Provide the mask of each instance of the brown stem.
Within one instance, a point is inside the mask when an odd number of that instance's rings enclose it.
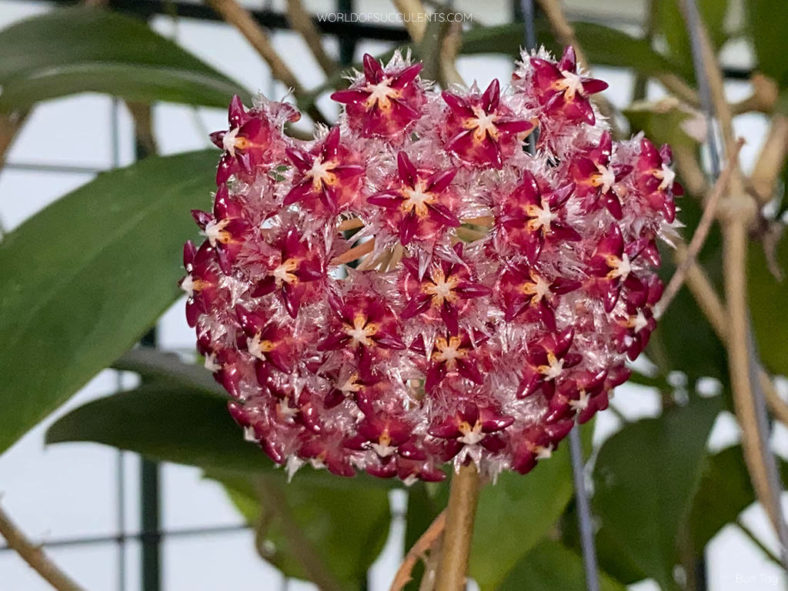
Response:
[[[705,204],[704,210],[700,221],[685,252],[684,260],[679,264],[656,307],[655,315],[659,318],[678,292],[684,282],[688,269],[695,261],[708,235],[715,217],[718,204],[722,196],[727,190],[731,174],[738,165],[738,154],[744,142],[740,139],[736,144],[728,162],[726,166],[718,178]]]
[[[583,50],[576,37],[573,29],[566,16],[559,0],[537,0],[545,14],[558,41],[565,46],[570,45],[574,48],[579,65],[589,70],[590,65]],[[620,132],[615,120],[615,110],[611,103],[603,96],[595,95],[592,99],[604,116],[608,118],[614,136],[618,137]]]
[[[460,591],[464,589],[480,486],[480,476],[474,463],[463,465],[452,478],[449,501],[447,509],[447,522],[443,539],[441,555],[436,575],[436,591]]]
[[[757,196],[759,203],[764,204],[772,199],[774,192],[774,187],[779,177],[788,153],[788,117],[781,114],[774,114],[769,130],[750,178],[752,188]]]
[[[236,27],[269,66],[271,70],[273,77],[288,86],[298,97],[304,93],[304,89],[294,74],[274,48],[269,37],[250,13],[235,0],[205,0],[228,23]],[[325,123],[327,120],[313,104],[308,112],[315,122]]]
[[[715,332],[723,343],[727,343],[728,335],[728,326],[725,308],[710,281],[704,272],[694,261],[689,267],[686,277],[686,284],[704,314]],[[765,395],[767,403],[774,416],[788,428],[788,404],[779,395],[772,380],[763,368],[758,367],[758,378]],[[678,249],[677,257],[679,264],[682,259],[682,252]]]
[[[331,265],[337,265],[349,263],[370,252],[374,249],[374,238],[352,248],[331,260]]]
[[[0,169],[4,165],[6,154],[24,123],[28,115],[29,111],[23,111],[15,113],[0,115]]]
[[[403,15],[405,26],[412,40],[417,43],[421,42],[425,34],[427,26],[426,12],[422,4],[421,0],[393,0],[393,3],[398,11]]]
[[[6,539],[8,546],[18,553],[34,570],[54,588],[60,591],[84,591],[81,587],[60,569],[57,565],[53,563],[40,547],[32,544],[11,520],[9,516],[0,507],[0,533]]]
[[[761,445],[752,385],[750,381],[750,360],[747,346],[749,329],[746,296],[746,270],[747,230],[744,220],[738,216],[732,216],[724,228],[724,251],[725,289],[728,311],[728,361],[733,393],[734,408],[741,428],[744,457],[758,498],[775,526],[778,527],[779,512],[776,504],[779,500],[770,487],[767,473],[765,451]]]
[[[389,591],[399,591],[404,588],[411,579],[411,574],[414,567],[420,558],[435,545],[444,531],[446,523],[446,509],[438,515],[420,537],[408,551],[395,575],[395,576]]]
[[[320,33],[315,25],[309,12],[305,10],[301,0],[287,0],[287,19],[290,24],[302,37],[325,74],[328,76],[332,75],[337,69],[337,65],[334,61],[326,52],[323,46]]]

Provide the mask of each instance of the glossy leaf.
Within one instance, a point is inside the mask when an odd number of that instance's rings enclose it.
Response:
[[[0,32],[0,88],[0,111],[27,107],[38,101],[89,91],[106,93],[137,101],[167,101],[198,105],[225,107],[233,94],[249,95],[238,84],[190,54],[171,41],[154,32],[141,20],[102,9],[82,7],[51,11],[19,22]]]
[[[229,415],[226,397],[190,387],[176,387],[167,382],[147,384],[137,389],[94,400],[72,411],[54,423],[47,432],[47,443],[90,441],[134,452],[153,459],[200,467],[211,472],[214,477],[224,479],[236,478],[239,474],[276,474],[278,478],[285,478],[285,472],[275,466],[255,444],[245,441],[242,430]],[[338,477],[323,470],[314,470],[306,465],[292,479],[317,486],[329,487],[347,492],[361,488],[389,489],[396,484],[392,481],[379,479],[363,474],[353,478]]]
[[[180,257],[183,241],[196,235],[196,227],[187,211],[208,204],[216,163],[215,151],[202,151],[170,157],[148,159],[130,167],[103,174],[44,209],[5,237],[0,244],[0,275],[4,279],[0,299],[0,401],[0,453],[127,350],[151,327],[164,310],[178,298],[177,279],[183,274]]]
[[[573,494],[573,486],[568,442],[564,442],[550,459],[541,461],[534,471],[525,476],[509,472],[501,474],[495,484],[485,486],[481,491],[476,520],[469,570],[470,574],[480,585],[483,590],[494,589],[504,580],[522,557],[539,542],[560,516]],[[582,429],[583,438],[589,441],[592,429],[588,425]]]
[[[680,66],[690,80],[694,77],[693,71],[691,45],[687,27],[683,14],[680,8],[680,0],[661,0],[657,5],[657,28],[666,40],[671,58]],[[728,0],[697,0],[698,10],[714,47],[719,49],[727,38],[725,27],[725,20],[728,10]]]
[[[227,399],[210,393],[156,384],[143,386],[136,390],[123,392],[92,401],[72,411],[54,423],[47,431],[46,443],[89,441],[139,453],[153,459],[216,469],[254,472],[272,468],[272,464],[258,447],[243,440],[243,431],[237,426],[227,411]]]
[[[647,41],[633,37],[619,30],[593,23],[575,22],[573,26],[578,41],[583,47],[592,65],[605,65],[631,68],[644,74],[653,74],[675,70],[671,62],[652,48]],[[503,53],[519,57],[523,38],[523,25],[519,23],[472,29],[463,34],[462,54]],[[537,21],[537,38],[549,49],[559,56],[562,48],[555,40],[548,24],[541,19]]]
[[[788,28],[788,13],[784,0],[748,0],[745,2],[748,11],[749,29],[750,34],[757,58],[757,69],[774,79],[783,89],[788,83],[788,62],[785,58],[785,33]]]
[[[322,486],[296,478],[288,484],[283,474],[278,472],[253,479],[245,478],[220,479],[230,498],[246,520],[257,528],[256,542],[259,554],[287,576],[310,580],[320,583],[321,589],[361,590],[365,587],[367,571],[379,554],[387,539],[391,518],[387,491],[376,488],[356,488],[350,497],[347,491],[330,486]]]
[[[673,576],[673,567],[677,559],[676,538],[683,522],[687,517],[700,480],[709,432],[722,406],[721,397],[708,399],[694,398],[688,406],[670,409],[658,418],[646,419],[627,425],[604,443],[598,454],[593,475],[594,487],[593,508],[601,526],[597,539],[598,544],[605,546],[603,553],[621,560],[630,568],[634,567],[656,580],[664,590],[677,589]]]
[[[497,589],[497,591],[520,591],[524,589],[531,591],[587,591],[582,557],[572,550],[555,541],[543,540],[522,558]],[[599,591],[626,591],[626,586],[604,573],[599,573]]]
[[[711,539],[727,525],[735,521],[740,513],[756,501],[750,478],[744,460],[741,445],[736,445],[724,449],[708,457],[698,491],[693,501],[692,511],[689,520],[695,552],[700,554]],[[777,456],[781,473],[782,482],[785,483],[788,476],[788,463]]]
[[[788,318],[785,312],[785,306],[788,301],[788,237],[783,236],[775,248],[773,260],[783,277],[777,278],[773,273],[761,242],[753,242],[749,252],[748,271],[748,293],[750,301],[750,309],[760,358],[770,371],[782,375],[788,375]]]

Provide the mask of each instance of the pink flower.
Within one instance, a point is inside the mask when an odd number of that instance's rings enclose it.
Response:
[[[497,80],[493,80],[483,94],[473,93],[466,96],[460,96],[447,91],[441,93],[448,107],[445,134],[447,138],[446,147],[464,161],[478,165],[490,165],[496,168],[502,168],[504,156],[511,156],[515,148],[535,126],[530,120],[516,118],[515,114],[501,102],[500,87]]]
[[[361,176],[365,170],[357,162],[350,149],[340,143],[340,129],[334,126],[321,143],[316,144],[310,151],[288,148],[287,155],[298,171],[298,180],[285,198],[284,206],[299,202],[313,211],[325,214],[332,214],[352,203],[355,199],[361,183]]]
[[[390,66],[386,68],[371,55],[365,54],[363,60],[363,77],[353,82],[349,89],[335,92],[331,95],[331,99],[346,105],[345,110],[349,126],[364,137],[375,136],[391,137],[399,134],[421,116],[421,108],[425,101],[424,92],[417,79],[418,75],[422,68],[422,64]]]
[[[415,238],[422,240],[433,238],[445,227],[456,227],[460,225],[459,220],[446,204],[450,185],[456,173],[454,169],[438,171],[418,170],[405,153],[401,151],[397,156],[397,177],[386,189],[368,198],[369,203],[390,210],[389,221],[396,229],[401,243],[406,246]]]
[[[534,176],[526,170],[522,182],[504,201],[497,223],[505,237],[507,242],[518,249],[530,264],[534,264],[547,240],[560,241],[579,241],[582,236],[567,223],[564,207],[575,188],[574,183],[569,183],[543,194]]]
[[[531,57],[530,62],[534,70],[535,93],[538,98],[539,103],[543,105],[549,113],[560,113],[571,121],[581,120],[591,125],[595,124],[595,117],[588,96],[605,90],[608,85],[603,81],[578,75],[575,53],[573,47],[567,46],[561,59],[557,64],[541,58]]]
[[[611,391],[630,377],[626,364],[643,352],[656,325],[654,309],[662,294],[657,239],[672,232],[679,186],[670,167],[670,152],[641,138],[614,142],[605,121],[596,119],[588,97],[606,84],[579,74],[570,48],[560,61],[525,55],[508,92],[494,80],[484,92],[439,92],[418,77],[421,67],[397,55],[385,66],[368,56],[349,88],[332,96],[345,106],[337,124],[310,142],[289,138],[281,130],[298,113],[288,105],[262,100],[249,112],[234,98],[230,110],[230,130],[213,136],[222,153],[212,211],[192,213],[206,240],[198,247],[189,242],[184,247],[186,314],[207,367],[232,398],[228,412],[262,450],[291,474],[304,464],[347,477],[361,471],[406,482],[444,480],[446,467],[473,462],[490,478],[505,470],[527,473],[549,456],[571,429],[608,407]],[[522,142],[539,120],[539,151],[527,155]]]

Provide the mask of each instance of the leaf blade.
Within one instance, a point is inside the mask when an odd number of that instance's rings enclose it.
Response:
[[[215,151],[202,151],[169,157],[148,159],[138,164],[102,175],[50,205],[6,236],[0,246],[0,270],[5,280],[0,300],[0,374],[4,387],[0,392],[0,453],[8,448],[13,442],[129,348],[178,297],[177,279],[181,276],[179,253],[183,242],[197,233],[187,211],[208,201],[208,187],[212,186]]]
[[[250,95],[235,82],[152,30],[141,20],[109,11],[90,7],[75,7],[55,10],[18,22],[0,32],[0,88],[0,111],[27,107],[38,101],[86,91],[100,92],[140,101],[162,100],[197,105],[224,107],[235,92],[248,99]]]

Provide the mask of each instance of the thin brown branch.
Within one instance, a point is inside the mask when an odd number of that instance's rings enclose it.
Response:
[[[351,262],[370,252],[374,249],[375,241],[372,239],[352,248],[331,260],[331,265],[339,265]]]
[[[274,78],[289,87],[298,96],[304,95],[304,89],[294,74],[275,49],[269,37],[250,13],[235,0],[205,0],[228,23],[236,27],[268,65]],[[308,113],[316,122],[325,123],[326,119],[314,105],[309,108]]]
[[[41,547],[34,545],[13,522],[4,510],[0,506],[0,533],[6,540],[9,546],[34,570],[55,589],[59,591],[83,591],[83,589],[58,567],[44,552]]]
[[[662,72],[655,76],[660,83],[672,94],[689,105],[696,108],[700,106],[700,100],[696,91],[683,80],[675,74],[667,72]]]
[[[677,171],[682,183],[689,194],[695,196],[704,195],[709,189],[706,173],[702,169],[698,156],[697,149],[693,146],[682,144],[672,145],[673,156]]]
[[[464,465],[452,477],[449,501],[447,509],[446,525],[440,558],[436,574],[436,591],[461,591],[465,589],[466,575],[470,552],[474,523],[480,488],[480,475],[474,463]]]
[[[0,169],[4,165],[6,155],[12,144],[30,112],[26,110],[9,114],[0,115]]]
[[[421,42],[426,32],[427,26],[426,12],[421,0],[393,0],[393,4],[403,17],[405,27],[413,41],[417,43]]]
[[[323,71],[328,76],[332,75],[337,69],[337,64],[326,52],[322,42],[321,35],[310,14],[304,7],[301,0],[287,0],[287,19],[292,28],[300,34]]]
[[[774,194],[774,189],[788,154],[788,117],[781,114],[775,114],[771,122],[769,130],[750,178],[751,187],[757,196],[759,203],[764,204],[771,200]]]
[[[390,587],[390,591],[401,591],[410,580],[412,571],[419,559],[432,549],[440,538],[444,531],[446,523],[446,509],[438,515],[420,537],[408,551],[395,575],[394,579]]]
[[[723,343],[727,345],[728,333],[728,327],[725,307],[705,273],[697,264],[693,263],[689,266],[686,278],[686,284],[714,331]],[[758,367],[758,376],[761,387],[765,394],[767,404],[775,417],[788,427],[788,404],[779,395],[773,381],[763,367]],[[676,252],[678,262],[681,262],[681,248]]]
[[[559,0],[538,0],[539,4],[544,12],[558,41],[565,46],[570,45],[574,48],[578,63],[589,72],[590,66],[583,49],[576,37],[573,29],[566,16]],[[603,96],[595,95],[592,99],[596,104],[603,115],[608,119],[614,136],[619,136],[620,132],[615,119],[615,110],[611,103]]]
[[[134,123],[135,142],[137,143],[138,151],[150,155],[157,154],[158,150],[157,143],[155,138],[153,122],[153,111],[149,103],[144,103],[127,101],[126,105]]]
[[[746,294],[747,226],[742,216],[731,216],[724,227],[724,253],[725,289],[728,312],[728,361],[736,415],[741,429],[742,445],[746,464],[751,477],[756,494],[774,525],[778,527],[780,513],[777,507],[779,499],[769,483],[765,453],[761,443],[753,390],[750,380],[750,362],[747,344],[749,327]]]
[[[442,84],[447,86],[452,84],[465,85],[464,81],[456,67],[456,59],[462,44],[462,24],[456,20],[455,22],[449,23],[447,31],[442,41],[440,48],[440,77]]]
[[[337,230],[341,232],[345,231],[360,228],[364,226],[364,222],[359,218],[351,218],[342,221],[338,226]]]
[[[779,98],[779,86],[773,79],[766,76],[761,73],[757,72],[752,75],[750,82],[753,88],[752,94],[748,97],[731,105],[731,110],[733,114],[738,114],[755,111],[768,114],[772,112]]]
[[[704,205],[704,210],[697,227],[680,263],[664,291],[662,296],[656,307],[655,316],[659,318],[678,292],[685,280],[689,267],[694,264],[707,238],[717,212],[718,203],[727,190],[732,172],[738,167],[738,155],[744,141],[740,139],[736,144],[727,164],[718,178]]]

